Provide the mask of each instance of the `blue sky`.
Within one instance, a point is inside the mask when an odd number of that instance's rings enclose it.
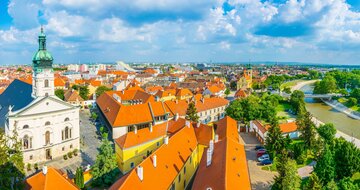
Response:
[[[221,62],[248,61],[281,61],[344,64],[360,64],[360,0],[195,0],[131,0],[0,0],[0,64],[31,64],[32,56],[37,49],[37,36],[42,24],[48,37],[48,50],[53,54],[56,63],[87,62],[113,62],[119,60],[131,62],[135,61],[166,62],[206,61]]]

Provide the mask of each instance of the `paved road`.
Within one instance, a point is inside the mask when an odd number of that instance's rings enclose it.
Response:
[[[261,169],[261,166],[257,165],[258,163],[256,160],[256,152],[254,149],[256,145],[259,145],[259,142],[254,135],[247,133],[240,133],[241,141],[243,141],[245,145],[246,156],[248,164],[249,171],[252,188],[252,189],[261,190],[266,190],[270,189],[272,183],[274,178],[277,173],[275,172],[266,171]]]
[[[80,135],[81,149],[79,155],[70,159],[66,160],[62,158],[58,158],[46,163],[48,166],[52,166],[61,170],[67,173],[71,177],[75,172],[77,167],[81,166],[85,167],[90,164],[90,165],[94,164],[96,157],[98,153],[98,149],[100,146],[101,141],[96,133],[97,129],[95,125],[91,122],[90,118],[90,114],[89,110],[80,110]]]

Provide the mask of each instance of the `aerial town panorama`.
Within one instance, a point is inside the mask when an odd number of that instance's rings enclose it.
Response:
[[[133,2],[111,0],[107,1],[33,1],[3,0],[0,6],[0,190],[189,190],[360,190],[360,3],[352,0],[270,0],[236,1],[230,0],[170,1],[137,0]]]

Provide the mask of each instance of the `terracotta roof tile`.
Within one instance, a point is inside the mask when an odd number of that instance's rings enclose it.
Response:
[[[220,140],[227,138],[231,138],[233,140],[237,142],[239,142],[239,136],[237,126],[237,121],[228,116],[227,116],[222,119],[218,121],[217,125],[216,134],[218,134]]]
[[[131,170],[128,175],[125,176],[119,180],[113,185],[110,188],[110,190],[117,190],[140,189],[168,189],[178,174],[180,169],[184,166],[184,160],[187,160],[192,153],[196,148],[198,143],[197,142],[194,130],[191,125],[190,127],[185,127],[171,137],[168,144],[164,144],[151,155],[157,155],[157,167],[153,167],[152,156],[147,157],[139,166],[143,167],[143,179],[141,182],[137,174],[136,169]]]
[[[46,176],[41,171],[36,174],[30,177],[25,180],[25,189],[30,190],[55,190],[53,189],[79,190],[79,189],[71,180],[67,179],[66,175],[62,173],[62,172],[51,167],[48,167]]]

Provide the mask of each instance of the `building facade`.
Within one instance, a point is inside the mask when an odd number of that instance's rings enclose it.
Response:
[[[63,155],[74,149],[80,149],[79,136],[79,108],[65,102],[54,95],[54,75],[52,66],[53,58],[50,53],[46,50],[46,37],[42,29],[39,38],[39,47],[38,51],[33,58],[33,80],[32,85],[16,80],[12,83],[0,97],[0,119],[0,126],[5,128],[5,134],[13,137],[15,130],[21,140],[24,159],[24,163],[35,163],[44,162]]]

